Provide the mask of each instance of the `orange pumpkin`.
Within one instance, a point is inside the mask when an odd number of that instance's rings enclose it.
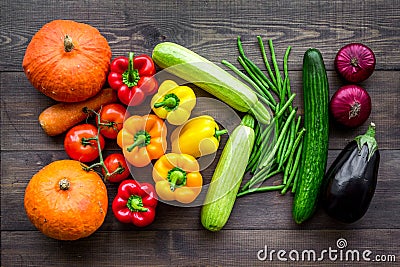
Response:
[[[85,100],[93,96],[100,91],[106,80],[111,57],[111,50],[106,39],[102,36],[98,30],[90,25],[69,20],[54,20],[44,25],[33,37],[26,50],[22,65],[25,73],[32,85],[41,92],[57,101],[66,102],[77,102]]]
[[[52,238],[62,240],[75,240],[89,236],[97,230],[102,224],[106,216],[108,205],[108,199],[106,186],[100,177],[96,172],[83,170],[81,163],[74,160],[59,160],[53,162],[46,166],[34,175],[28,184],[25,193],[24,202],[25,210],[29,219],[37,229],[46,235]]]

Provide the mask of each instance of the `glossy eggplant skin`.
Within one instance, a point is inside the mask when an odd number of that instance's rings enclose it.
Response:
[[[345,223],[352,223],[362,218],[368,209],[376,188],[380,158],[380,154],[378,149],[375,150],[368,160],[369,154],[369,148],[367,144],[363,144],[360,150],[356,141],[351,141],[341,152],[332,164],[325,176],[322,190],[322,205],[326,212],[333,218]]]

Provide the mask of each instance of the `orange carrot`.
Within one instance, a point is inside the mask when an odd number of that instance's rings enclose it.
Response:
[[[116,91],[110,88],[107,88],[102,90],[96,95],[89,99],[81,102],[71,103],[58,103],[45,109],[39,116],[39,122],[41,126],[47,135],[51,136],[55,136],[60,134],[66,131],[73,126],[81,122],[87,118],[88,114],[83,111],[84,107],[97,111],[104,105],[117,102],[117,96]]]

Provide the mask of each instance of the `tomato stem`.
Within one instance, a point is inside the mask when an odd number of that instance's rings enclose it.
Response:
[[[104,162],[104,159],[102,153],[101,145],[99,140],[100,132],[101,124],[102,126],[100,114],[101,110],[101,107],[99,112],[97,112],[91,109],[85,108],[84,109],[87,113],[91,112],[96,115],[97,122],[98,128],[97,135],[93,137],[89,138],[82,138],[82,142],[83,144],[83,139],[85,139],[89,140],[90,145],[90,140],[94,140],[96,141],[99,153],[99,162],[95,163],[88,167],[83,167],[84,171],[88,171],[92,170],[97,167],[101,167],[104,171],[105,172],[104,179],[106,179],[112,175],[117,171],[119,171],[123,172],[125,170],[119,170],[119,168],[118,168],[112,173],[110,173]],[[121,167],[124,169],[122,166]]]

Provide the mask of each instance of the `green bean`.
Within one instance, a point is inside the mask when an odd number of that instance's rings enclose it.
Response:
[[[295,131],[298,132],[300,126],[301,120],[301,116],[299,116],[297,121]]]
[[[291,168],[290,164],[292,159],[293,161],[294,154],[296,150],[302,143],[301,141],[304,133],[305,132],[305,128],[302,128],[302,129],[298,134],[295,140],[292,148],[288,157],[289,159],[289,161],[285,168],[285,172],[287,168],[288,173],[290,170],[291,172]],[[284,176],[284,181],[285,179],[285,174]]]
[[[294,193],[295,193],[297,186],[297,185],[299,181],[298,181],[300,174],[300,166],[299,166],[296,171],[295,174],[293,181],[293,184],[291,192]]]
[[[261,37],[259,36],[257,36],[258,41],[262,55],[264,62],[265,65],[267,69],[267,71],[273,84],[277,85],[276,79],[274,75],[270,66],[267,58],[265,49],[264,44]]]
[[[269,47],[270,49],[272,62],[275,70],[276,80],[277,86],[280,92],[282,89],[282,80],[281,75],[279,71],[279,68],[277,62],[273,45],[273,43],[272,39],[269,39]]]
[[[293,166],[292,170],[290,171],[290,175],[285,186],[281,192],[283,194],[285,194],[287,191],[289,187],[292,182],[297,171],[301,155],[303,143],[300,143],[300,145],[297,151],[295,160]]]
[[[289,128],[288,132],[285,136],[285,137],[281,143],[277,151],[276,158],[276,162],[280,165],[281,165],[280,163],[283,157],[283,151],[285,147],[285,144],[287,144],[288,140],[290,137],[290,128]]]
[[[283,60],[284,64],[283,63],[284,70],[284,74],[285,78],[289,77],[288,72],[288,58],[291,50],[291,46],[288,46],[288,47],[285,53]]]
[[[288,158],[290,154],[292,146],[294,143],[296,136],[296,124],[295,120],[292,120],[292,121],[289,133],[290,137],[288,145],[285,148],[283,154],[282,162],[279,164],[283,164]]]
[[[292,94],[291,96],[281,108],[280,107],[278,112],[277,110],[277,114],[276,112],[274,118],[280,118],[284,113],[286,109],[290,106],[294,99],[296,95],[297,94]]]
[[[277,185],[273,186],[268,186],[256,188],[251,188],[245,191],[241,192],[237,194],[237,197],[240,197],[249,194],[257,192],[263,192],[276,191],[280,190],[284,188],[284,185]]]
[[[275,104],[271,103],[268,99],[264,92],[255,84],[251,78],[247,76],[228,61],[226,60],[222,60],[221,63],[225,65],[246,82],[250,84],[257,92],[255,92],[261,101],[262,101],[266,104],[275,112]]]
[[[269,154],[265,159],[263,158],[261,162],[261,167],[265,167],[271,160],[283,139],[285,135],[291,121],[296,113],[296,110],[293,110],[290,114],[284,125],[282,130],[279,135],[277,142],[274,147],[273,152],[274,153]]]
[[[262,171],[257,172],[246,184],[244,188],[245,188],[246,191],[247,188],[251,188],[260,183],[260,184],[264,182],[270,178],[274,176],[282,171],[282,169],[277,169],[273,170],[272,166],[271,168],[263,168]]]
[[[266,89],[270,87],[269,86],[267,82],[259,77],[263,75],[256,75],[262,73],[260,69],[249,59],[247,57],[245,54],[240,37],[240,35],[237,39],[237,43],[240,56],[240,57],[243,62],[243,65],[241,61],[241,64],[244,68],[244,64],[246,64],[248,68],[253,72],[250,73],[248,72],[251,77],[255,82],[256,80],[262,84]],[[257,72],[258,69],[258,74]]]
[[[256,166],[257,166],[261,153],[261,150],[259,149],[255,151],[254,155],[250,160],[249,158],[249,162],[247,166],[246,167],[246,172],[250,171],[251,170]]]
[[[252,61],[245,56],[241,56],[244,61],[253,72],[254,74],[258,79],[264,86],[266,88],[271,88],[272,91],[277,92],[277,88],[276,87],[265,75]]]
[[[276,102],[274,98],[267,88],[269,88],[268,85],[264,84],[262,80],[259,79],[259,78],[251,66],[251,63],[247,63],[250,61],[248,59],[247,61],[242,57],[238,57],[238,59],[239,63],[240,63],[249,75],[253,82],[257,84],[259,88],[263,91],[263,93],[268,99],[271,102],[275,105],[276,105]]]

